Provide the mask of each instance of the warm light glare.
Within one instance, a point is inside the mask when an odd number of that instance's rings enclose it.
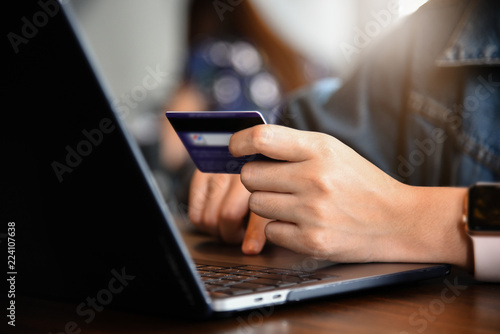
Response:
[[[400,17],[412,14],[414,12],[421,6],[427,2],[429,0],[399,0],[399,15]]]

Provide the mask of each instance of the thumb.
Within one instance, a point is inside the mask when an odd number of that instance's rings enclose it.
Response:
[[[266,240],[265,232],[264,231],[266,226],[271,220],[263,218],[252,212],[250,214],[248,225],[245,234],[242,246],[242,253],[249,255],[254,255],[259,254],[262,250],[265,244]]]

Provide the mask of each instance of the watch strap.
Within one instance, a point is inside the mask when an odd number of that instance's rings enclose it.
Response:
[[[474,278],[480,281],[493,282],[500,282],[500,236],[471,235],[474,249]]]

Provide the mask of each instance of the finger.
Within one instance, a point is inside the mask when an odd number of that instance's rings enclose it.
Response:
[[[207,181],[206,192],[204,201],[205,203],[202,215],[202,225],[213,235],[219,235],[220,209],[224,199],[225,195],[230,183],[230,175],[224,174],[211,174]]]
[[[249,207],[251,211],[264,218],[275,220],[294,222],[301,221],[300,217],[301,207],[297,199],[297,197],[292,194],[267,192],[258,191],[251,194],[249,200]]]
[[[267,240],[272,243],[286,248],[299,253],[303,253],[304,251],[300,244],[301,236],[299,228],[296,224],[288,222],[280,221],[271,221],[266,225],[264,230],[265,234]]]
[[[255,255],[260,253],[265,245],[266,239],[264,230],[268,222],[272,221],[271,220],[263,218],[251,212],[247,228],[244,238],[242,246],[242,253],[249,255]]]
[[[314,141],[313,138],[318,135],[317,133],[301,131],[281,126],[265,124],[267,125],[259,125],[237,132],[231,137],[229,147],[230,153],[236,157],[260,153],[271,158],[288,161],[302,161],[312,157],[311,149],[311,145]]]
[[[194,225],[202,231],[214,235],[218,235],[218,228],[217,224],[220,204],[224,195],[225,187],[227,187],[228,179],[226,182],[227,175],[202,173],[196,169],[191,181],[189,199],[189,218]]]
[[[266,191],[284,193],[295,193],[302,189],[303,187],[300,176],[302,175],[300,169],[301,167],[298,162],[279,162],[257,161],[255,162],[246,163],[241,170],[241,181],[250,192],[257,191]]]
[[[203,213],[207,196],[207,190],[208,184],[207,180],[208,176],[209,175],[201,173],[199,170],[195,170],[191,180],[188,201],[189,205],[188,210],[189,218],[192,223],[196,225],[201,224],[202,220]]]
[[[250,194],[241,183],[238,175],[232,175],[230,185],[221,204],[220,212],[219,231],[221,238],[228,243],[238,243],[242,241],[245,233],[244,223],[248,212],[248,201]]]

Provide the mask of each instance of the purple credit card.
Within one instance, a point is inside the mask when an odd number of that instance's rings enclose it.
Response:
[[[230,138],[232,134],[241,130],[257,125],[266,123],[260,112],[254,111],[218,112],[207,111],[203,112],[175,112],[166,112],[166,116],[186,148],[192,160],[200,171],[208,173],[220,173],[239,174],[242,167],[246,162],[260,160],[274,160],[260,154],[251,155],[240,157],[234,157],[229,151],[228,147]]]

